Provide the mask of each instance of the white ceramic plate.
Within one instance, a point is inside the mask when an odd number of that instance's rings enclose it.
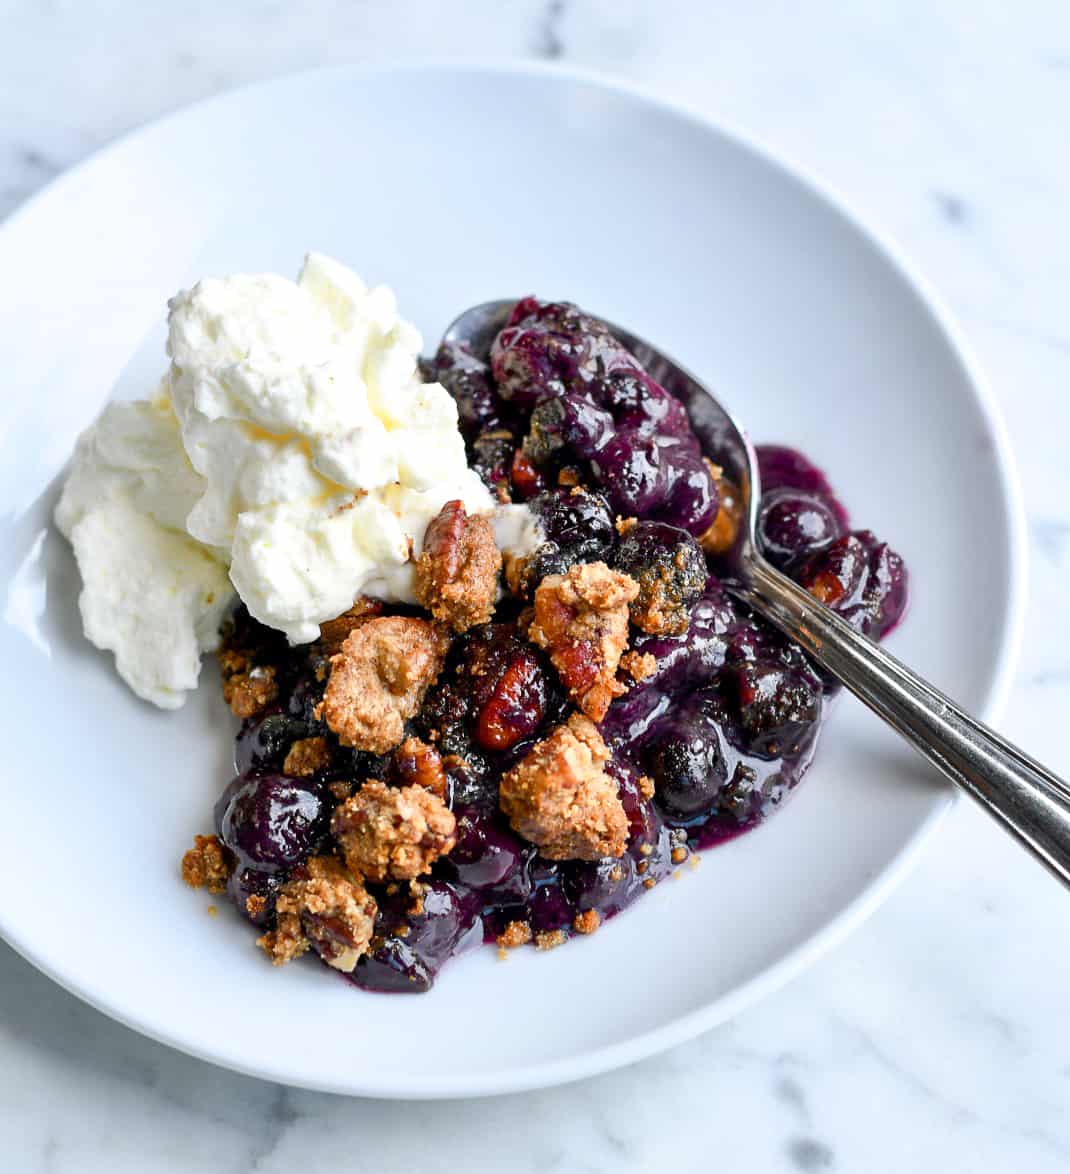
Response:
[[[975,710],[989,714],[1009,676],[1022,595],[1023,529],[1007,445],[991,401],[944,315],[899,262],[822,191],[748,142],[689,114],[600,79],[545,69],[423,66],[330,71],[295,77],[211,100],[128,137],[55,183],[0,230],[0,273],[9,296],[0,323],[0,365],[6,386],[0,443],[0,579],[6,595],[0,637],[5,816],[0,822],[1,930],[10,943],[58,982],[128,1025],[199,1056],[270,1079],[342,1092],[387,1096],[442,1096],[509,1091],[560,1082],[630,1061],[706,1029],[799,969],[874,907],[952,796],[853,701],[844,700],[826,732],[817,763],[791,803],[766,826],[705,856],[698,869],[659,887],[600,933],[548,954],[519,950],[503,964],[489,948],[452,963],[429,996],[396,997],[358,993],[311,962],[276,971],[266,965],[245,925],[180,884],[177,860],[195,832],[210,830],[212,804],[227,778],[231,727],[209,664],[200,694],[177,715],[138,703],[80,634],[74,562],[48,523],[58,478],[75,438],[109,396],[143,396],[162,372],[164,299],[202,275],[248,269],[295,273],[305,249],[325,250],[398,291],[402,308],[432,340],[454,313],[473,302],[530,291],[575,300],[645,334],[719,389],[758,439],[796,444],[825,467],[856,518],[901,550],[913,573],[914,607],[893,649]]]

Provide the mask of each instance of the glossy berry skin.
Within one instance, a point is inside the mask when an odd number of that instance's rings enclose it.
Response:
[[[617,538],[613,515],[607,502],[601,494],[582,489],[555,489],[539,494],[527,504],[538,518],[546,539],[530,556],[525,579],[530,593],[546,575],[563,573],[576,564],[608,560]]]
[[[450,393],[457,404],[459,422],[463,435],[470,441],[483,432],[502,427],[505,415],[501,401],[492,382],[489,366],[459,344],[445,342],[440,346],[433,363],[433,375]]]
[[[236,739],[234,761],[237,774],[243,774],[252,769],[280,768],[292,742],[311,736],[308,725],[298,718],[279,712],[245,722]]]
[[[700,704],[690,704],[662,722],[651,742],[646,763],[653,779],[659,804],[668,815],[685,820],[712,813],[716,807],[720,790],[727,777],[727,766],[721,730],[713,715]]]
[[[314,851],[326,832],[330,811],[329,797],[323,785],[308,780],[291,778],[278,774],[249,773],[238,777],[230,784],[216,806],[216,826],[221,839],[237,857],[240,865],[253,867],[261,871],[276,872],[286,870],[301,862]]]
[[[635,523],[623,536],[614,555],[614,567],[636,580],[640,586],[640,597],[633,609],[633,619],[644,630],[676,635],[686,632],[691,607],[696,603],[706,584],[708,574],[705,557],[695,538],[685,530],[661,522],[641,521]]]
[[[751,753],[770,758],[787,756],[798,753],[803,741],[822,714],[821,689],[816,677],[809,677],[799,670],[772,663],[744,665],[728,670],[723,678],[729,687],[738,708],[740,725],[745,735],[747,748]]]
[[[759,546],[766,558],[780,569],[785,569],[793,563],[812,556],[832,544],[842,533],[839,521],[827,502],[816,496],[781,487],[764,494],[759,509],[757,527]]]
[[[793,576],[818,599],[836,611],[861,632],[873,639],[880,639],[895,627],[905,611],[908,587],[907,572],[900,556],[868,531],[854,531],[844,536],[801,566]]]

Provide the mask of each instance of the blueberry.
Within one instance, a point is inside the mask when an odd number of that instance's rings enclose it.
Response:
[[[815,678],[810,678],[801,671],[776,664],[757,663],[726,670],[726,682],[734,694],[739,710],[739,719],[750,753],[769,758],[790,756],[799,752],[808,733],[821,716],[821,692]]]
[[[758,517],[758,531],[759,545],[768,560],[782,569],[797,560],[806,558],[829,546],[841,533],[839,521],[828,504],[816,496],[781,487],[764,494],[760,505]]]
[[[282,713],[275,713],[259,719],[252,719],[245,722],[236,739],[234,759],[237,773],[243,774],[255,767],[280,767],[292,742],[310,736],[309,727],[301,720]]]
[[[379,895],[379,916],[376,927],[375,949],[361,958],[349,979],[364,989],[402,993],[420,993],[431,987],[438,972],[448,959],[483,940],[479,900],[463,886],[438,879],[422,882],[422,894],[416,907],[406,885],[394,895]]]
[[[326,831],[330,813],[329,797],[322,784],[275,774],[250,773],[233,779],[215,808],[216,827],[223,841],[237,856],[240,864],[269,872],[289,869],[302,861],[315,850]]]
[[[677,693],[712,679],[725,662],[731,633],[738,620],[734,604],[711,575],[703,593],[690,610],[688,626],[683,635],[669,636],[636,635],[631,644],[632,649],[641,654],[651,654],[655,660],[655,671],[642,683],[648,688],[655,688],[666,693]]]
[[[855,531],[840,538],[830,546],[808,560],[792,575],[819,600],[835,610],[857,629],[873,639],[879,639],[893,629],[905,611],[908,594],[907,572],[900,556],[868,531]]]
[[[588,459],[602,448],[614,430],[614,419],[608,412],[598,407],[586,395],[568,394],[557,398],[543,400],[536,405],[530,418],[528,434],[524,442],[524,449],[535,463],[545,463],[556,456]]]
[[[671,816],[684,820],[712,813],[716,806],[720,790],[727,777],[727,766],[721,731],[713,717],[701,707],[689,706],[663,723],[652,737],[648,748],[647,765],[654,780],[656,795],[661,806]]]
[[[538,518],[546,539],[529,557],[524,577],[524,587],[530,593],[546,575],[565,573],[572,565],[607,559],[617,539],[613,515],[603,495],[577,487],[571,490],[551,490],[536,496],[527,504]]]
[[[516,440],[512,432],[506,429],[495,428],[480,433],[471,444],[471,465],[487,487],[493,491],[502,483],[508,483],[514,454],[516,450]]]
[[[250,867],[238,867],[231,875],[227,883],[227,895],[239,912],[254,924],[262,928],[269,925],[274,915],[277,892],[282,882],[281,874]],[[249,897],[254,899],[250,905]]]
[[[639,582],[640,595],[631,605],[632,620],[645,632],[661,635],[678,635],[686,631],[691,608],[703,591],[708,575],[705,558],[695,538],[687,531],[662,522],[638,521],[626,532],[615,553],[613,566]]]
[[[444,341],[438,351],[433,364],[435,377],[449,392],[456,402],[462,433],[470,439],[487,430],[500,427],[503,419],[503,407],[492,384],[489,366],[477,358],[464,346]]]

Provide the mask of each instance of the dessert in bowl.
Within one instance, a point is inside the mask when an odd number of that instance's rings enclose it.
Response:
[[[485,354],[448,344],[418,365],[419,340],[382,289],[369,290],[343,266],[314,254],[296,284],[264,276],[204,282],[171,301],[168,373],[154,402],[113,406],[84,439],[57,514],[84,572],[82,609],[89,638],[115,652],[120,673],[148,700],[174,706],[195,683],[200,651],[218,650],[224,696],[239,719],[234,778],[220,794],[213,833],[199,838],[182,863],[187,882],[229,895],[276,964],[310,953],[366,990],[425,991],[449,957],[482,941],[549,948],[594,930],[701,850],[756,826],[794,789],[812,760],[833,687],[797,648],[723,590],[717,571],[738,526],[734,487],[695,435],[684,406],[653,380],[602,323],[568,303],[522,299]],[[760,448],[763,488],[758,535],[767,558],[874,639],[892,630],[906,606],[906,575],[899,557],[867,530],[853,530],[824,476],[797,451]]]

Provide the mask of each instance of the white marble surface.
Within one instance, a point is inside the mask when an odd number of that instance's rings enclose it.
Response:
[[[323,63],[412,55],[527,55],[581,63],[643,81],[752,131],[825,177],[910,254],[958,314],[1005,407],[1025,486],[1033,553],[1029,619],[1022,664],[1004,724],[1009,734],[1066,773],[1070,765],[1063,734],[1070,697],[1070,620],[1063,577],[1070,572],[1070,470],[1064,439],[1070,429],[1070,154],[1070,10],[1064,1],[902,0],[802,4],[684,0],[383,0],[158,4],[143,0],[0,0],[0,216],[54,175],[124,130],[190,100],[260,77]],[[791,986],[713,1033],[639,1066],[564,1089],[497,1100],[420,1106],[355,1101],[289,1090],[220,1071],[142,1039],[75,1001],[0,944],[0,1167],[22,1172],[284,1171],[292,1168],[394,1171],[612,1170],[909,1171],[1064,1172],[1070,1165],[1070,938],[1067,896],[968,805],[960,804],[907,881],[858,934]]]

